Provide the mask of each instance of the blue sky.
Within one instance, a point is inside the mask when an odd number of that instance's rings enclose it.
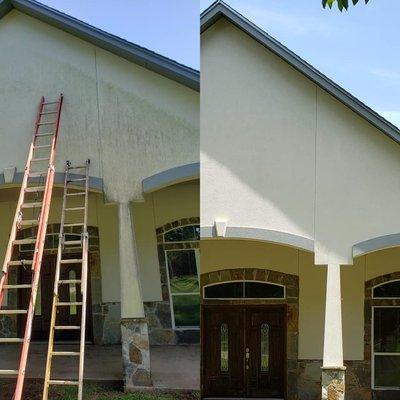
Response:
[[[348,12],[341,13],[336,10],[323,9],[319,0],[225,0],[229,4],[343,87],[394,123],[400,127],[400,26],[398,19],[400,12],[400,0],[372,0],[366,7],[361,0],[358,6],[350,8]],[[212,0],[48,0],[40,0],[44,3],[111,33],[143,46],[194,68],[199,69],[199,4],[201,11],[211,4]]]
[[[341,13],[336,10],[323,9],[319,0],[226,0],[227,3],[299,55],[304,59],[382,115],[400,127],[400,25],[399,21],[400,9],[400,0],[371,0],[366,7],[362,0],[356,7],[349,7],[349,11]],[[200,0],[201,11],[211,4],[211,0]]]
[[[39,0],[40,2],[113,34],[152,50],[198,70],[199,68],[199,0],[193,0],[57,0]]]

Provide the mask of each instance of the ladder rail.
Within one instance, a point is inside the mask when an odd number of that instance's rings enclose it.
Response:
[[[36,119],[34,132],[29,150],[24,172],[23,180],[21,185],[21,189],[17,203],[16,210],[10,234],[8,244],[6,250],[4,261],[2,269],[2,275],[0,281],[0,309],[2,305],[4,297],[4,292],[3,287],[7,284],[8,265],[11,259],[13,250],[13,241],[16,239],[18,222],[20,218],[22,205],[24,201],[25,197],[25,187],[26,189],[30,171],[31,165],[31,161],[33,157],[34,150],[34,146],[39,129],[39,124],[44,105],[45,98],[42,95],[40,102]]]
[[[84,223],[82,235],[82,264],[81,283],[82,303],[81,326],[80,348],[78,382],[79,382],[78,389],[78,400],[82,400],[83,396],[83,386],[84,364],[85,343],[86,323],[87,295],[88,262],[88,254],[89,238],[87,229],[88,209],[89,180],[88,170],[90,161],[88,159],[86,162],[85,179],[86,177],[85,186],[85,198]]]
[[[58,284],[60,276],[60,269],[62,252],[64,237],[64,231],[65,211],[67,195],[67,185],[69,174],[68,164],[66,164],[65,169],[65,174],[64,187],[62,207],[60,229],[58,246],[56,266],[54,282],[53,298],[51,319],[47,354],[46,363],[44,386],[43,395],[43,399],[48,399],[49,383],[51,379],[52,354],[54,341],[54,337],[55,331],[54,327],[56,324],[56,311],[58,299]]]
[[[31,295],[28,310],[25,328],[24,340],[22,346],[18,377],[14,396],[14,400],[21,400],[23,388],[32,329],[36,300],[40,277],[41,265],[43,254],[49,214],[55,175],[55,169],[54,164],[56,149],[56,143],[60,121],[61,111],[63,100],[63,96],[61,93],[57,108],[56,125],[52,139],[50,157],[47,173],[45,188],[43,196],[43,205],[40,213],[38,230],[32,265],[33,278]],[[37,124],[37,129],[41,125]],[[37,132],[35,138],[37,137]]]

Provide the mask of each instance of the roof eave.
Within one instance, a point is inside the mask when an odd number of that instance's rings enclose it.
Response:
[[[311,80],[320,87],[329,93],[341,102],[381,131],[386,135],[395,141],[400,144],[400,130],[380,115],[374,111],[324,75],[272,37],[222,1],[218,0],[201,13],[201,31],[202,33],[221,18],[225,18],[237,27],[246,33],[265,47],[287,62],[293,67]]]
[[[100,30],[70,16],[53,9],[35,1],[27,0],[0,0],[0,18],[14,8],[23,13],[33,17],[54,27],[58,28],[92,44],[128,60],[179,83],[196,91],[200,90],[200,75],[198,71],[142,47]]]

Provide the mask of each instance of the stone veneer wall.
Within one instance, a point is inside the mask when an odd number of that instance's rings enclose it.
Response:
[[[228,269],[202,274],[200,280],[201,294],[205,285],[241,280],[260,281],[284,285],[286,289],[286,299],[282,300],[228,300],[220,301],[203,299],[202,304],[287,304],[287,332],[286,355],[287,360],[286,364],[287,374],[287,400],[304,400],[303,397],[298,397],[298,379],[300,375],[300,367],[298,361],[298,326],[299,304],[299,280],[298,276],[265,269],[251,268],[239,268],[235,269]],[[321,391],[321,386],[319,386],[319,394]]]
[[[199,344],[200,340],[200,331],[191,329],[175,330],[172,327],[172,321],[170,297],[167,273],[167,264],[165,254],[165,250],[182,249],[195,249],[199,248],[199,241],[183,242],[164,242],[164,233],[172,229],[189,225],[198,225],[201,220],[197,217],[191,218],[184,218],[167,224],[156,229],[158,254],[162,295],[162,300],[154,302],[145,302],[144,305],[146,317],[148,321],[150,345],[169,345],[192,344]]]

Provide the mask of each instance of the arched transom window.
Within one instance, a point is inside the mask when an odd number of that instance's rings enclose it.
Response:
[[[223,300],[238,299],[285,299],[285,287],[282,285],[274,284],[266,282],[250,281],[235,281],[231,282],[218,283],[205,286],[203,295],[205,299],[219,299]]]

